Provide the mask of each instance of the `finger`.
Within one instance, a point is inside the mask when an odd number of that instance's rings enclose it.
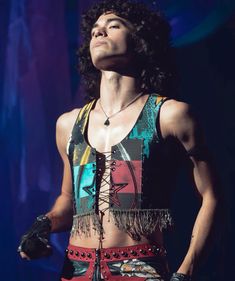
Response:
[[[20,256],[24,259],[30,260],[29,256],[27,256],[24,252],[20,252]]]

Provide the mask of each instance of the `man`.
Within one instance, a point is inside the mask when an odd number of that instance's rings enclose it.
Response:
[[[196,187],[202,203],[193,228],[190,245],[183,261],[175,273],[170,277],[170,281],[191,280],[207,247],[214,225],[218,202],[215,179],[201,130],[188,105],[169,97],[169,85],[173,79],[170,60],[169,25],[159,13],[151,11],[143,5],[132,2],[116,0],[102,2],[93,6],[83,18],[83,28],[84,42],[79,51],[79,64],[80,72],[83,76],[87,92],[91,101],[81,109],[76,109],[59,117],[56,128],[56,136],[57,146],[64,163],[64,171],[61,194],[57,199],[53,208],[44,216],[39,216],[29,232],[23,236],[19,249],[21,256],[28,259],[49,255],[52,249],[48,243],[49,233],[72,229],[61,280],[168,280],[169,276],[162,229],[170,227],[172,223],[170,211],[170,201],[179,165],[186,158],[190,165]],[[161,96],[167,94],[168,98]]]

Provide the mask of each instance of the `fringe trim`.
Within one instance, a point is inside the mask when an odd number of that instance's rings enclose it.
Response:
[[[109,209],[109,211],[112,215],[111,217],[117,227],[121,230],[127,233],[131,236],[133,240],[140,240],[142,236],[147,236],[153,233],[155,230],[160,229],[161,231],[173,225],[173,220],[169,209],[130,209],[126,210],[120,209]],[[73,225],[71,231],[71,236],[85,234],[86,238],[91,236],[91,227],[95,234],[104,235],[104,230],[99,215],[93,211],[80,215],[73,215]]]
[[[91,235],[91,226],[95,235],[97,232],[100,236],[103,232],[103,227],[100,220],[99,215],[94,212],[96,211],[90,211],[92,212],[88,212],[81,215],[78,214],[73,216],[73,225],[71,231],[71,236],[84,234],[86,237],[90,237]]]
[[[160,231],[174,225],[173,222],[172,216],[169,209],[132,209],[130,210],[110,209],[110,211],[114,220],[115,224],[119,229],[124,231],[128,233],[134,240],[139,240],[142,238],[139,236],[147,236],[153,233],[155,230],[160,229]]]

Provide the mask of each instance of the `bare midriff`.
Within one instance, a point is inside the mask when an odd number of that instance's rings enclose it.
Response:
[[[163,245],[163,236],[161,231],[159,230],[152,234],[151,237],[146,238],[148,237],[141,236],[141,240],[137,241],[132,239],[128,234],[118,229],[112,220],[109,221],[108,216],[108,212],[106,212],[103,218],[104,235],[102,241],[102,248],[119,247],[129,246],[134,245],[146,243],[156,243],[160,245]],[[99,248],[100,246],[100,238],[98,234],[95,234],[91,233],[91,236],[87,237],[84,235],[79,235],[77,234],[70,237],[70,244],[77,246],[83,247],[94,248]]]
[[[98,205],[99,215],[102,222],[103,228],[103,235],[94,232],[91,225],[91,232],[89,236],[81,233],[81,234],[76,233],[70,237],[70,244],[81,247],[96,248],[124,247],[134,245],[148,243],[156,243],[160,245],[158,246],[163,246],[163,235],[160,229],[155,231],[152,235],[147,237],[141,235],[141,239],[137,241],[132,239],[127,233],[121,230],[116,226],[111,214],[109,214],[109,201],[110,197],[105,195],[109,195],[110,189],[110,169],[112,160],[110,158],[110,152],[99,154],[97,161],[97,165],[98,177],[97,184],[99,192],[99,196]],[[107,200],[103,200],[104,196]]]

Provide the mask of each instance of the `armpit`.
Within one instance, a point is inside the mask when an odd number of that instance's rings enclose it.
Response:
[[[202,144],[201,145],[197,145],[188,150],[186,150],[187,155],[190,157],[192,157],[196,159],[197,160],[201,160],[201,161],[205,160],[204,161],[209,159],[210,158],[210,154],[206,145]]]

